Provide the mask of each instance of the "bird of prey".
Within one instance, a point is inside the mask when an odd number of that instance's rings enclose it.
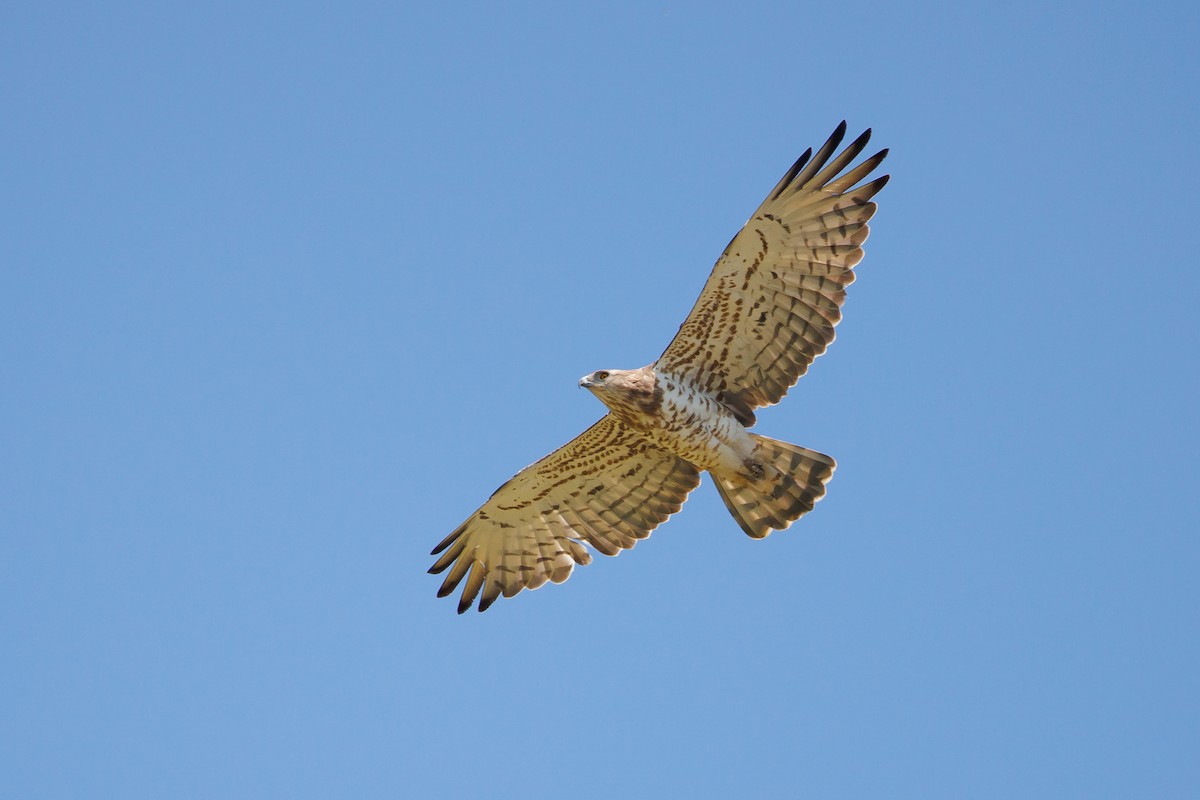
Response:
[[[834,157],[847,129],[844,120],[815,155],[808,149],[787,172],[719,257],[696,303],[659,359],[637,370],[596,370],[579,381],[609,409],[604,417],[572,441],[516,474],[431,551],[439,557],[428,572],[448,572],[437,594],[441,598],[463,586],[457,610],[461,615],[479,597],[478,610],[484,611],[499,597],[566,580],[575,566],[591,563],[588,545],[609,557],[633,546],[677,510],[707,470],[731,514],[746,534],[757,539],[787,527],[821,500],[836,462],[822,453],[748,432],[755,422],[754,409],[776,403],[833,340],[848,285],[861,258],[876,195],[889,180],[887,175],[864,182],[888,154],[885,149],[850,167],[869,142],[869,129]]]

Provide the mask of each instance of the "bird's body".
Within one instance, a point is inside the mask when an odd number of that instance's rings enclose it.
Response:
[[[608,556],[630,548],[680,507],[704,471],[710,473],[727,508],[747,535],[757,539],[787,527],[820,500],[836,466],[832,457],[750,432],[757,408],[777,402],[831,342],[875,206],[871,199],[884,185],[888,176],[861,183],[886,156],[886,149],[847,169],[869,140],[869,130],[834,157],[845,131],[844,121],[815,156],[809,151],[797,161],[721,255],[697,301],[672,342],[657,360],[637,370],[597,370],[579,381],[608,407],[609,413],[577,438],[517,474],[432,551],[440,556],[429,572],[448,572],[438,593],[442,597],[463,585],[458,611],[462,614],[479,596],[481,612],[499,598],[568,578],[574,567],[592,561],[586,544]]]
[[[666,373],[659,373],[651,363],[637,371],[606,370],[584,377],[580,383],[605,403],[619,420],[656,445],[705,471],[737,472],[751,456],[754,445],[749,433],[717,398]],[[596,380],[595,375],[607,376],[602,380]]]

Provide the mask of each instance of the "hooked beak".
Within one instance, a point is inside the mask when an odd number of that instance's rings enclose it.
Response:
[[[590,375],[586,375],[579,380],[579,386],[584,388],[588,388],[590,389],[593,384],[593,382]]]

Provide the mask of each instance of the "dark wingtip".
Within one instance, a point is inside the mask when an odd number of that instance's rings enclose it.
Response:
[[[824,148],[827,147],[836,148],[844,139],[847,129],[847,124],[844,119],[837,127],[833,133],[829,138],[828,142],[823,147],[821,152],[824,152]]]
[[[787,172],[768,196],[768,200],[774,199],[780,196],[787,188],[812,157],[813,151],[810,146],[804,152],[792,165]]]
[[[455,587],[453,586],[446,586],[444,585],[438,589],[437,594],[437,598],[443,598],[447,596],[452,593]]]

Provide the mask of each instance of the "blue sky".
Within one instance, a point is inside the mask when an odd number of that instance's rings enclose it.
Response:
[[[1196,473],[1200,280],[1195,255],[1200,16],[1191,4],[705,4],[501,5],[13,3],[0,12],[0,454],[0,794],[26,798],[495,797],[1194,797],[1200,790],[1200,552]],[[837,341],[781,405],[760,413],[759,431],[835,455],[840,465],[826,500],[797,526],[757,543],[742,535],[707,480],[675,518],[632,551],[579,570],[570,580],[461,617],[436,592],[428,551],[515,471],[574,436],[603,412],[575,380],[595,368],[640,366],[657,356],[689,309],[720,250],[800,151],[823,140],[843,117],[891,150],[886,187]]]

